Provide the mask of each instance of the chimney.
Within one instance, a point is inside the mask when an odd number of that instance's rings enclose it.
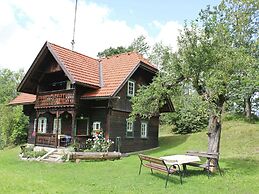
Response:
[[[99,83],[100,87],[103,87],[104,86],[103,75],[103,69],[102,65],[101,60],[98,60],[99,64]]]

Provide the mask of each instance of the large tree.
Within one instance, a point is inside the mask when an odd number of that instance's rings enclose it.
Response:
[[[123,53],[130,52],[134,51],[139,53],[143,55],[148,55],[150,48],[146,40],[146,37],[142,35],[140,35],[140,36],[134,39],[130,46],[126,47],[122,46],[118,46],[117,48],[110,47],[101,52],[98,52],[97,57],[103,58],[101,57],[107,57]]]
[[[178,39],[179,51],[174,54],[169,54],[163,63],[161,72],[150,86],[142,87],[133,100],[133,108],[132,117],[139,115],[143,117],[150,117],[158,113],[159,108],[164,105],[166,97],[175,90],[176,87],[183,84],[189,84],[202,98],[207,104],[210,116],[208,130],[208,152],[219,152],[221,128],[222,123],[221,118],[223,112],[224,104],[232,97],[234,92],[240,91],[243,86],[238,84],[245,78],[249,80],[249,74],[252,66],[259,62],[252,51],[250,45],[244,44],[241,40],[246,39],[250,40],[245,42],[252,43],[257,31],[252,29],[256,28],[255,22],[255,18],[258,13],[258,2],[251,0],[235,1],[237,0],[229,0],[227,1],[222,1],[219,6],[213,8],[207,7],[207,9],[201,11],[197,20],[192,22],[190,26],[186,25]],[[241,33],[239,29],[251,29],[250,33]],[[231,15],[238,15],[238,23]]]
[[[18,95],[16,89],[18,84],[23,76],[23,72],[24,71],[20,70],[16,72],[8,69],[0,69],[0,149],[8,145],[14,144],[18,144],[22,143],[26,141],[27,133],[28,118],[23,114],[21,106],[14,107],[8,106],[8,102]]]

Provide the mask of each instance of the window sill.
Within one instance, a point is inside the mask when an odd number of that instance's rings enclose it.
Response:
[[[124,138],[129,139],[134,139],[134,136],[127,136]]]

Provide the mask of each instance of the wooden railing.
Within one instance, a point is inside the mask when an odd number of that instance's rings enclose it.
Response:
[[[36,140],[36,145],[44,145],[55,146],[56,140],[56,136],[55,134],[43,133],[45,134],[37,133]]]
[[[73,105],[75,104],[75,100],[74,89],[70,90],[61,90],[57,91],[45,92],[38,93],[36,100],[35,108],[43,108],[51,106],[51,107],[55,106],[66,105]]]

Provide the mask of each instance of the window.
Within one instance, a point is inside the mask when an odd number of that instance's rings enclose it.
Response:
[[[127,96],[134,96],[135,94],[135,82],[133,81],[128,81]]]
[[[41,133],[46,133],[47,127],[47,118],[43,117],[40,117],[38,120],[38,132]]]
[[[55,118],[53,124],[53,134],[56,134],[57,128],[57,124],[58,126],[58,134],[61,134],[61,118],[57,119],[58,118]]]
[[[76,134],[79,135],[89,135],[89,118],[85,118],[84,117],[80,118],[77,118],[76,123]]]
[[[93,122],[93,131],[100,130],[101,128],[101,122]]]
[[[66,83],[66,88],[67,90],[70,89],[74,88],[74,85],[72,84],[70,80],[69,79]]]
[[[141,122],[141,138],[147,138],[147,123],[145,122]]]
[[[126,137],[133,137],[133,122],[132,121],[128,121],[127,119],[126,124]]]

